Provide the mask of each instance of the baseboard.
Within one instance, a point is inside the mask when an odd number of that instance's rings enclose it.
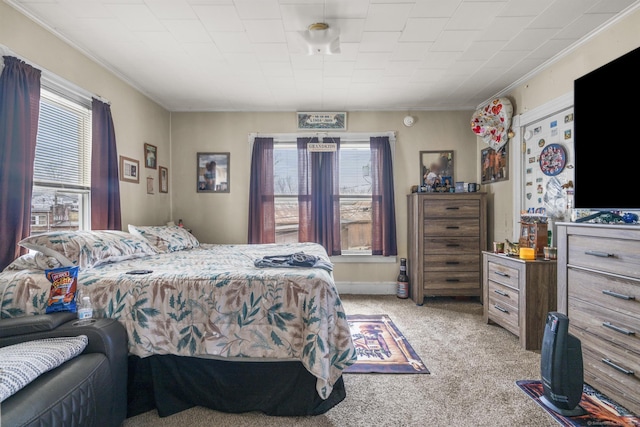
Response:
[[[397,291],[397,285],[394,281],[393,283],[385,282],[336,282],[336,286],[338,290],[339,294],[353,294],[376,295],[395,295]]]

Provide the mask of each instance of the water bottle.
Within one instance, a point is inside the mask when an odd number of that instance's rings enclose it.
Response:
[[[400,264],[400,272],[397,279],[397,297],[403,299],[408,298],[409,292],[409,279],[407,273],[406,259],[401,257]]]
[[[78,318],[79,320],[78,324],[87,324],[91,323],[91,320],[93,316],[93,309],[91,301],[89,296],[84,296],[81,302],[77,311]]]

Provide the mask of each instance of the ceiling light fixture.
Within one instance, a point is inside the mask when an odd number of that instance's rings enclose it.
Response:
[[[306,45],[308,55],[325,55],[340,54],[340,42],[339,38],[340,32],[338,28],[330,28],[328,24],[324,23],[314,23],[309,26],[307,30],[299,32]]]

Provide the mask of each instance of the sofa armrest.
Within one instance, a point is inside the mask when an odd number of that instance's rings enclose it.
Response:
[[[14,339],[20,336],[25,336],[20,342],[32,340],[29,334],[34,334],[51,331],[63,324],[68,322],[76,318],[76,314],[68,312],[58,312],[44,315],[31,315],[13,318],[9,318],[0,320],[0,339],[5,338],[13,337]],[[0,346],[8,345],[0,342]]]

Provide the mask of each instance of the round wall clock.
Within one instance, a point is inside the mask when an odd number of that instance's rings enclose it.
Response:
[[[563,146],[559,144],[550,144],[543,149],[540,155],[539,165],[543,173],[548,176],[555,176],[562,172],[566,164],[566,152]]]

